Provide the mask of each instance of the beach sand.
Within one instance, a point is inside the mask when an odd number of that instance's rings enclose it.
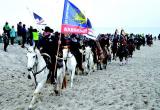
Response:
[[[149,47],[148,46],[142,47],[140,51],[137,50],[134,54],[132,60],[130,57],[128,64],[120,67],[118,60],[113,62],[107,66],[107,70],[99,70],[86,76],[75,76],[74,87],[71,89],[68,83],[67,89],[64,90],[61,96],[50,95],[53,91],[52,85],[46,84],[42,91],[41,97],[42,101],[35,104],[34,110],[160,110],[160,41],[155,41],[153,46]],[[0,44],[0,110],[27,110],[33,94],[34,90],[34,86],[32,84],[32,80],[27,79],[28,72],[26,66],[27,61],[26,54],[26,50],[17,45],[13,46],[9,45],[8,52],[4,52],[3,49],[2,44]]]

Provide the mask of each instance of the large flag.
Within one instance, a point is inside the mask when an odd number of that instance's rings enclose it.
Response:
[[[90,28],[91,26],[90,20],[87,24],[88,19],[87,21],[87,19],[81,11],[72,3],[68,0],[65,0],[64,5],[63,16],[62,21],[61,32],[64,33],[68,33],[83,34],[88,34],[88,28]],[[88,26],[88,24],[90,24],[89,27]]]
[[[92,25],[88,17],[87,20],[87,27],[90,29],[92,29]]]
[[[41,17],[37,14],[33,12],[33,15],[35,20],[38,25],[47,25],[43,23],[45,22],[44,21],[42,17]]]

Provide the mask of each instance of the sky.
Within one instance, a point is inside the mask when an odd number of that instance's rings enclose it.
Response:
[[[69,0],[73,3],[90,19],[92,24],[95,29],[95,30],[99,28],[119,28],[117,29],[123,28],[127,29],[128,28],[152,28],[150,27],[156,28],[160,28],[160,7],[159,9],[160,0]],[[1,18],[0,16],[0,25],[1,29],[2,27],[6,21],[8,21],[10,25],[15,25],[20,21],[28,25],[32,25],[36,27],[35,22],[32,15],[32,11],[38,14],[45,20],[47,24],[56,30],[60,30],[61,23],[63,10],[64,0],[0,0],[1,4],[0,9]]]

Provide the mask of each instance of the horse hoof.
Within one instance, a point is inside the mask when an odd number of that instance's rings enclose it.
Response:
[[[28,75],[28,79],[31,79],[31,77],[32,76]]]
[[[54,90],[54,91],[56,95],[57,97],[59,93],[58,90]]]
[[[32,110],[32,108],[28,108],[28,110]]]

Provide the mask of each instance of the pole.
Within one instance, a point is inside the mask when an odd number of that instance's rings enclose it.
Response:
[[[59,51],[60,46],[61,42],[60,44],[61,38],[61,32],[58,40],[58,46],[56,54],[56,59],[55,63],[54,67],[55,65],[53,73],[51,73],[51,78],[53,74],[55,78],[57,64],[57,60]]]
[[[58,41],[58,46],[56,55],[56,59],[54,67],[54,70],[52,74],[51,72],[51,78],[53,74],[55,78],[57,64],[57,60],[60,46],[61,35],[62,37],[61,31],[60,34]],[[67,0],[64,0],[64,5],[63,9],[65,7],[66,1]],[[64,11],[63,12],[64,14]]]

